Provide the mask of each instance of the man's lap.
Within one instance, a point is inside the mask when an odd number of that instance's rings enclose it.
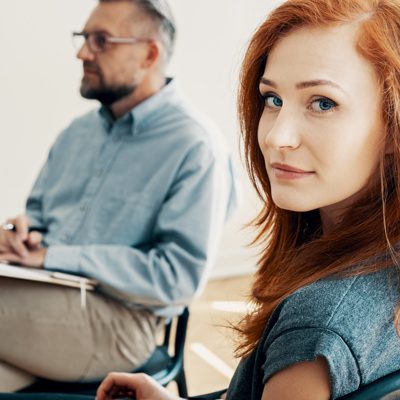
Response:
[[[129,310],[116,301],[94,292],[87,292],[86,309],[81,309],[80,290],[41,283],[4,278],[0,278],[0,360],[35,375],[52,379],[78,381],[101,377],[111,370],[131,370],[148,356],[155,345],[156,318],[150,312]]]

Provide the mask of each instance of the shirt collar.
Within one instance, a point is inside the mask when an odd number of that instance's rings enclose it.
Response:
[[[115,120],[109,107],[110,106],[105,105],[102,105],[99,110],[99,114],[103,122],[105,125],[108,132],[112,127],[115,121]]]
[[[164,108],[167,103],[169,104],[179,102],[180,97],[180,93],[175,79],[167,78],[166,83],[159,91],[136,106],[130,111],[116,121],[113,116],[109,107],[104,105],[100,106],[99,113],[108,130],[110,130],[116,122],[120,123],[123,121],[130,120],[132,121],[131,132],[132,135],[136,135],[145,132],[144,128],[149,126],[155,113]]]

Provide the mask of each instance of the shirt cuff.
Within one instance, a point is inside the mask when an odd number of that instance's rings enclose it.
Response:
[[[56,245],[54,246],[50,246],[47,251],[44,263],[44,268],[48,270],[55,270],[79,274],[80,272],[80,246],[64,246]]]

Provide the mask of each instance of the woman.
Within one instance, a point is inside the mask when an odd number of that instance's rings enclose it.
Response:
[[[242,340],[236,354],[243,357],[227,392],[227,399],[277,400],[294,399],[321,400],[337,398],[400,368],[400,340],[398,334],[399,298],[397,246],[400,236],[400,2],[395,0],[290,0],[273,11],[252,38],[243,64],[239,97],[239,112],[248,169],[252,182],[266,205],[256,221],[259,228],[258,240],[265,244],[252,292],[255,311],[246,316],[238,327]],[[135,393],[137,400],[177,398],[143,375],[111,374],[99,387],[97,399],[106,400],[119,391]]]

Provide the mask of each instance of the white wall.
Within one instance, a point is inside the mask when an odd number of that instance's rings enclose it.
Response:
[[[78,91],[81,74],[81,65],[75,58],[75,53],[71,40],[71,31],[81,29],[91,9],[96,4],[96,0],[15,0],[4,2],[0,18],[0,47],[2,51],[0,66],[0,110],[1,124],[0,147],[0,183],[1,187],[0,208],[0,221],[23,211],[25,199],[55,137],[74,117],[98,105],[80,98]],[[254,216],[257,202],[239,160],[238,147],[238,134],[235,109],[237,79],[241,57],[251,34],[270,9],[282,0],[170,0],[177,22],[179,32],[175,56],[170,66],[170,73],[178,78],[185,92],[196,105],[216,121],[228,140],[234,153],[243,182],[243,201],[240,209],[226,228],[215,275],[233,274],[247,270],[254,265],[253,251],[244,248],[253,234],[240,228]]]

